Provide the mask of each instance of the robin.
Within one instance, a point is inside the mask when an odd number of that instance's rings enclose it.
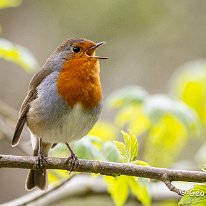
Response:
[[[31,190],[37,187],[42,190],[47,189],[47,176],[46,171],[42,166],[48,155],[49,150],[58,143],[66,143],[67,146],[71,153],[66,162],[71,161],[72,167],[78,159],[77,158],[69,145],[69,142],[80,139],[90,131],[98,119],[102,108],[102,92],[100,78],[100,68],[99,59],[106,59],[106,57],[95,56],[95,50],[106,42],[96,43],[92,41],[83,38],[69,39],[62,43],[51,55],[47,60],[42,69],[33,76],[30,83],[27,95],[22,104],[20,111],[19,117],[13,137],[12,142],[12,146],[16,146],[19,142],[21,133],[26,122],[31,134],[32,147],[34,156],[38,156],[38,163],[39,169],[35,170],[30,170],[26,180],[26,189]]]

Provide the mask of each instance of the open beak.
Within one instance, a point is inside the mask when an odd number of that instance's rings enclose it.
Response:
[[[104,42],[100,42],[95,45],[90,47],[87,51],[87,54],[93,58],[100,59],[108,59],[108,57],[93,56],[91,56],[97,48],[101,46],[102,45],[106,44],[106,42],[102,41]]]

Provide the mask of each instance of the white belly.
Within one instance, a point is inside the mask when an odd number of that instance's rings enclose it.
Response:
[[[78,140],[84,136],[89,132],[96,122],[98,118],[99,114],[101,110],[99,106],[96,108],[90,110],[86,110],[80,105],[82,104],[76,104],[73,108],[67,111],[64,112],[66,113],[59,118],[57,119],[50,119],[50,124],[48,124],[45,119],[45,121],[37,122],[30,123],[30,127],[29,127],[31,131],[34,135],[43,139],[43,141],[47,142],[56,143],[61,143],[70,142],[74,140]]]

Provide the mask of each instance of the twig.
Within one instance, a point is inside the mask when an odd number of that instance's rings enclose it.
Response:
[[[183,194],[184,191],[175,187],[171,182],[171,179],[170,181],[167,175],[168,174],[164,174],[163,177],[162,181],[163,181],[169,190],[176,193],[181,196],[183,196],[184,192]]]
[[[101,176],[94,176],[82,174],[79,174],[66,184],[54,192],[47,195],[41,198],[36,201],[31,202],[31,206],[48,205],[58,205],[59,200],[66,201],[69,205],[69,201],[77,198],[94,197],[103,196],[108,197],[109,195],[106,184]],[[164,182],[149,182],[149,188],[150,196],[153,202],[157,203],[169,200],[178,201],[180,200],[180,196],[168,190],[165,190]],[[42,192],[38,190],[33,191],[23,196],[11,201],[5,203],[0,206],[19,206],[26,202],[27,202],[42,194]],[[184,183],[184,189],[188,189],[192,187],[194,183]],[[129,199],[137,204],[137,199],[130,193]],[[179,187],[183,187],[182,181],[175,184]]]
[[[55,186],[43,193],[42,193],[39,195],[17,206],[24,206],[28,204],[38,200],[57,190],[61,187],[65,185],[66,184],[76,176],[76,174],[73,175],[69,178],[68,178],[62,182]]]
[[[99,161],[91,160],[79,160],[78,165],[77,163],[72,171],[78,172],[95,173],[99,173],[103,175],[107,175],[114,176],[121,175],[134,176],[148,178],[163,181],[170,190],[180,195],[182,193],[170,183],[173,181],[196,182],[206,182],[206,173],[201,171],[195,171],[177,170],[162,168],[158,168],[146,166],[139,166],[131,164],[116,163],[110,162]],[[37,169],[37,157],[23,156],[0,155],[0,168],[13,168],[32,169]],[[44,165],[46,169],[57,169],[68,170],[69,166],[65,164],[67,158],[55,158],[49,157],[47,159],[48,163]]]

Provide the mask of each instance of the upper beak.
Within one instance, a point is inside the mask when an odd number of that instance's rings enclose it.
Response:
[[[87,54],[93,53],[95,49],[101,46],[102,45],[103,45],[107,43],[103,41],[103,42],[96,43],[96,45],[92,46],[87,50]],[[92,56],[93,58],[100,59],[108,59],[108,57],[93,56]]]

